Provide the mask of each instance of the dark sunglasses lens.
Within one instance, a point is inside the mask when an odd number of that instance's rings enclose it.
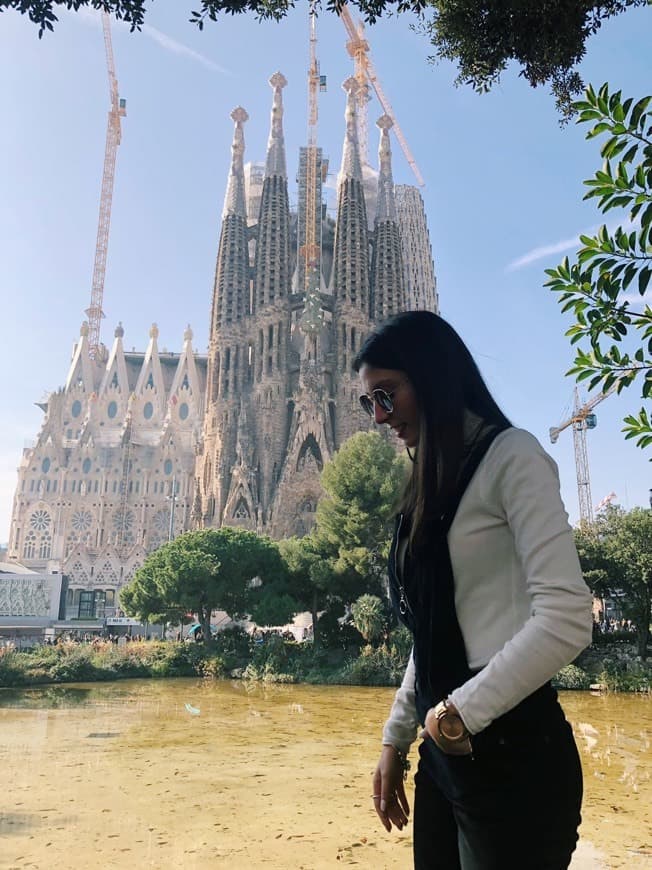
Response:
[[[368,396],[363,394],[359,398],[360,404],[362,408],[369,416],[373,416],[374,412],[373,405],[373,400]]]
[[[374,396],[375,400],[381,409],[386,413],[391,413],[393,410],[393,403],[391,398],[388,393],[383,390],[374,390]]]

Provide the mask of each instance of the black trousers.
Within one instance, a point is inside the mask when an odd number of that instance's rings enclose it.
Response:
[[[494,722],[485,732],[474,737],[474,757],[444,755],[429,738],[422,743],[415,783],[413,842],[415,870],[567,870],[577,841],[582,795],[582,773],[579,757],[571,729],[564,717],[553,690],[548,685],[537,693],[534,704],[529,699],[517,708]]]

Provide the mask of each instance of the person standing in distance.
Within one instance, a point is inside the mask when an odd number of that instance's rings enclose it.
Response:
[[[433,312],[413,311],[397,315],[367,337],[353,364],[362,381],[361,406],[381,425],[388,425],[407,449],[413,464],[397,519],[389,560],[390,595],[399,620],[413,632],[413,650],[383,732],[383,746],[372,782],[374,807],[387,831],[407,825],[409,808],[404,788],[408,751],[422,725],[415,785],[413,836],[415,870],[566,870],[576,845],[582,797],[582,774],[576,744],[549,679],[592,641],[591,596],[582,576],[571,529],[560,497],[557,467],[530,433],[512,426],[491,396],[468,349],[451,326]]]

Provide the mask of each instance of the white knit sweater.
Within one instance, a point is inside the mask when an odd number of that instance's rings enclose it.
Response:
[[[535,438],[524,430],[510,428],[496,437],[465,492],[447,537],[454,576],[456,610],[465,643],[469,668],[483,670],[451,693],[451,698],[471,734],[478,733],[550,679],[562,667],[572,661],[591,640],[591,596],[581,573],[570,525],[560,497],[557,467]],[[383,731],[383,742],[407,752],[417,733],[414,662],[412,656]]]

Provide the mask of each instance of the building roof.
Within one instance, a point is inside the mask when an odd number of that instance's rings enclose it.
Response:
[[[4,574],[13,575],[35,575],[39,573],[32,570],[19,563],[15,562],[0,561],[0,575]]]

